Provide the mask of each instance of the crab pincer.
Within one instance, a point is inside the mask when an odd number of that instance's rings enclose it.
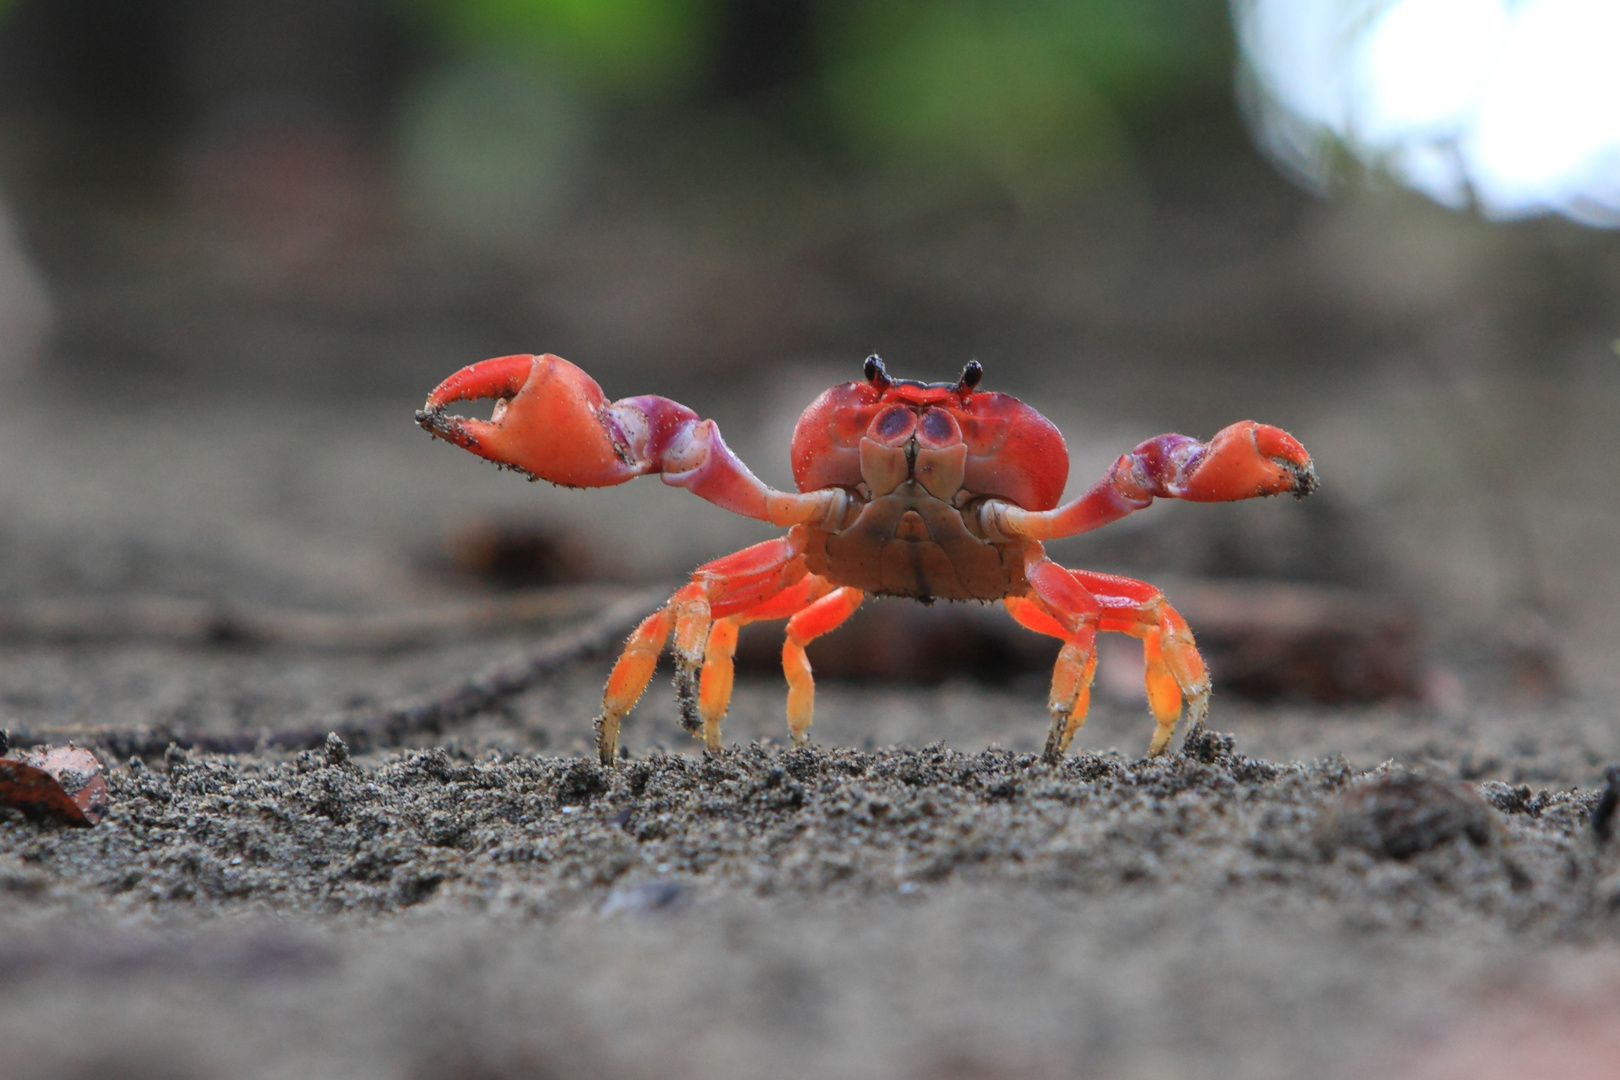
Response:
[[[798,524],[828,503],[770,490],[731,452],[713,421],[700,419],[692,409],[662,396],[646,395],[609,402],[598,383],[574,364],[554,355],[517,355],[491,359],[459,370],[436,387],[416,416],[417,423],[430,433],[500,465],[555,484],[581,488],[615,486],[639,475],[659,473],[666,484],[686,489],[733,512],[779,524]],[[496,402],[490,421],[451,415],[446,406],[459,401],[494,398]]]
[[[1184,436],[1163,436],[1139,447],[1138,454],[1162,441],[1178,449],[1192,451],[1160,489],[1153,494],[1200,502],[1228,501],[1286,493],[1302,498],[1314,491],[1318,483],[1311,458],[1301,444],[1281,428],[1246,420],[1224,427],[1206,445]]]
[[[579,368],[555,356],[510,355],[467,366],[446,379],[429,395],[425,407],[416,414],[418,424],[433,434],[499,464],[557,484],[576,487],[598,487],[619,484],[651,470],[648,463],[636,459],[632,445],[639,418],[615,413],[598,384]],[[496,399],[494,413],[489,421],[450,415],[445,408],[456,401]]]

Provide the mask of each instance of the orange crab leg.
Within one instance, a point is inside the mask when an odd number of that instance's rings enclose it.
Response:
[[[616,751],[621,720],[634,706],[647,688],[674,621],[667,605],[647,617],[631,634],[611,673],[603,693],[602,706],[594,725],[600,759],[603,765],[611,764]]]
[[[1096,662],[1095,641],[1101,612],[1097,599],[1064,568],[1046,557],[1039,544],[1031,544],[1026,554],[1025,570],[1033,595],[1025,604],[1008,605],[1015,618],[1025,625],[1060,638],[1064,643],[1055,664],[1048,702],[1051,721],[1042,759],[1055,763],[1061,759],[1087,715]]]
[[[1126,577],[1079,570],[1069,572],[1096,595],[1103,607],[1102,629],[1125,633],[1143,640],[1146,687],[1149,703],[1159,727],[1149,753],[1161,753],[1171,738],[1185,695],[1189,728],[1201,722],[1207,714],[1211,683],[1186,620],[1169,604],[1161,591],[1152,585]]]
[[[648,395],[609,402],[599,385],[580,368],[552,354],[503,356],[463,368],[436,387],[415,419],[428,432],[502,465],[554,483],[581,488],[617,485],[637,476],[656,472],[671,486],[682,487],[732,512],[784,526],[815,522],[831,528],[841,521],[851,501],[841,488],[789,494],[766,486],[729,450],[713,420],[700,420],[693,410],[670,399]],[[457,401],[492,398],[498,402],[489,421],[450,415],[446,408]]]
[[[1180,716],[1185,694],[1189,726],[1200,722],[1207,713],[1210,681],[1185,619],[1170,606],[1160,590],[1146,583],[1116,575],[1064,569],[1076,583],[1096,598],[1100,612],[1098,630],[1128,634],[1143,641],[1147,698],[1158,727],[1149,748],[1149,755],[1161,754],[1168,745]],[[1063,625],[1031,598],[1012,597],[1003,602],[1016,621],[1035,632],[1062,639],[1068,635]],[[1083,721],[1083,714],[1078,722],[1071,722],[1070,739]]]
[[[647,618],[631,636],[607,683],[596,727],[599,758],[605,765],[613,760],[621,719],[634,706],[649,682],[666,641],[673,630],[673,650],[677,660],[675,683],[683,728],[696,732],[704,724],[698,701],[698,675],[714,620],[745,611],[798,583],[809,573],[802,556],[805,540],[803,530],[795,528],[787,536],[757,544],[699,567],[688,584],[676,592],[662,609]]]
[[[852,615],[864,600],[864,591],[850,587],[841,587],[813,603],[789,620],[782,655],[784,673],[789,685],[787,700],[787,718],[794,743],[798,747],[808,741],[808,730],[813,720],[814,698],[814,682],[805,647],[810,641],[836,628]]]
[[[695,733],[702,728],[703,718],[698,703],[698,670],[703,661],[713,620],[745,611],[798,582],[809,573],[802,557],[805,539],[802,529],[796,529],[786,537],[766,541],[704,565],[694,573],[692,583],[676,593],[669,604],[675,614],[673,651],[676,659],[675,683],[682,726]]]
[[[991,538],[1049,540],[1093,530],[1150,505],[1154,498],[1174,498],[1199,502],[1232,501],[1285,492],[1301,498],[1317,488],[1317,479],[1310,456],[1299,442],[1282,429],[1246,420],[1223,429],[1207,444],[1183,435],[1167,434],[1148,440],[1117,460],[1107,475],[1079,498],[1049,511],[1030,511],[1001,500],[989,500],[979,514],[982,529]]]
[[[720,726],[729,704],[734,683],[734,657],[740,628],[751,622],[788,618],[826,595],[833,586],[820,576],[810,575],[761,603],[742,612],[716,619],[709,633],[699,680],[698,705],[706,748],[715,752],[721,748]]]
[[[1096,659],[1094,655],[1077,669],[1073,662],[1068,662],[1063,681],[1077,680],[1081,686],[1069,711],[1056,747],[1055,757],[1061,758],[1084,723],[1089,710],[1092,679],[1094,675]],[[1030,597],[1008,597],[1002,601],[1016,622],[1037,633],[1067,641],[1071,635],[1069,630],[1050,613],[1040,601]],[[1054,691],[1049,697],[1049,708],[1051,700],[1059,696],[1057,684],[1060,680],[1056,668],[1054,674]],[[1059,664],[1065,664],[1065,658],[1060,651]]]

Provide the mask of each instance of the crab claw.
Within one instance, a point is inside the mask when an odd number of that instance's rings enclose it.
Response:
[[[467,366],[442,382],[429,396],[424,408],[416,413],[416,422],[428,432],[492,461],[554,483],[576,487],[613,486],[650,471],[648,463],[635,460],[630,440],[598,384],[580,368],[552,354],[506,356]],[[491,398],[497,402],[490,421],[453,416],[445,408],[453,402]]]
[[[1302,498],[1315,490],[1319,483],[1310,456],[1297,440],[1279,428],[1251,421],[1241,421],[1218,431],[1203,453],[1187,463],[1179,478],[1168,485],[1167,495],[1190,501],[1228,501],[1286,493]]]
[[[659,473],[666,484],[683,488],[732,512],[782,525],[841,520],[849,499],[840,488],[804,494],[777,492],[760,481],[728,448],[713,420],[701,420],[691,408],[666,398],[648,394],[609,402],[598,384],[581,369],[553,354],[503,356],[463,368],[436,387],[415,419],[426,431],[498,464],[553,483],[576,487],[610,487],[641,475]],[[447,406],[456,401],[495,398],[491,420],[485,421],[448,414]]]

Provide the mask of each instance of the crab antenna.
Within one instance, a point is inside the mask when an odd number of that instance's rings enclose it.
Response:
[[[962,393],[971,392],[980,382],[983,375],[983,368],[978,360],[970,360],[965,366],[959,378],[957,386],[958,391]]]
[[[877,354],[872,354],[866,359],[863,370],[865,378],[881,390],[886,389],[891,385],[893,381],[887,372],[884,363]]]

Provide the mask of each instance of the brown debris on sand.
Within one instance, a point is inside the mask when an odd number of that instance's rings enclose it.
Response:
[[[108,810],[107,786],[100,763],[90,751],[73,747],[42,747],[16,758],[0,756],[0,807],[15,809],[34,820],[50,818],[78,827],[92,827],[99,823]],[[6,752],[5,740],[0,737],[0,755]]]

